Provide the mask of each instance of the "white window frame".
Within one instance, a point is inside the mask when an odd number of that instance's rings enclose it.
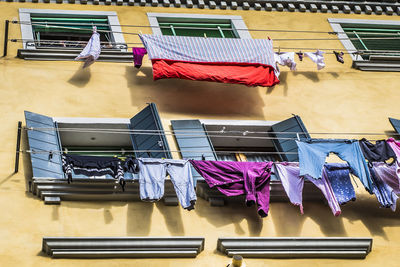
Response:
[[[211,19],[217,19],[230,20],[232,24],[234,30],[237,34],[240,39],[252,39],[251,35],[248,30],[248,29],[241,16],[219,15],[194,14],[190,14],[184,13],[186,14],[172,13],[152,13],[148,12],[147,14],[149,21],[153,34],[158,35],[162,35],[162,33],[158,22],[158,18],[176,18],[183,19],[181,18],[194,19],[202,19],[206,20]]]
[[[346,33],[344,33],[344,31],[341,25],[342,24],[347,23],[351,24],[352,23],[358,24],[381,25],[386,25],[399,26],[400,28],[400,21],[386,20],[376,20],[354,19],[342,19],[328,18],[328,22],[329,22],[333,30],[333,31],[338,32],[338,37],[345,48],[349,53],[353,61],[369,61],[364,59],[359,55],[358,55],[351,54],[357,50],[350,40],[346,39],[348,37]]]
[[[39,9],[31,9],[19,8],[19,21],[24,22],[29,22],[29,24],[20,23],[21,29],[21,34],[23,41],[23,49],[36,49],[35,45],[31,43],[27,44],[28,40],[34,40],[34,37],[32,27],[30,24],[31,22],[31,14],[39,14],[44,15],[48,14],[57,15],[75,15],[90,16],[107,16],[110,26],[111,33],[113,37],[115,43],[125,44],[125,40],[123,36],[121,27],[119,22],[118,17],[116,12],[108,11],[94,11],[72,10],[61,10]],[[122,45],[115,46],[121,51],[127,51],[126,46]]]

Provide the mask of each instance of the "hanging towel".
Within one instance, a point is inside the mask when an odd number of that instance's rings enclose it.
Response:
[[[305,180],[303,176],[299,176],[300,172],[299,164],[296,162],[282,162],[275,164],[275,170],[278,175],[287,194],[292,204],[299,206],[302,214],[303,214],[302,193],[304,185],[304,180]],[[324,195],[332,212],[334,216],[338,216],[341,214],[341,210],[330,183],[326,176],[325,172],[320,179],[314,179],[310,177],[306,177],[318,188],[319,188]]]
[[[320,70],[324,68],[325,67],[324,58],[323,54],[326,53],[319,50],[315,51],[317,52],[305,52],[304,54],[308,57],[315,63],[317,64],[317,69]]]
[[[134,61],[134,65],[136,68],[140,68],[141,67],[144,55],[148,53],[147,52],[145,48],[139,47],[133,47],[132,49]]]
[[[326,175],[332,187],[334,193],[340,205],[342,205],[350,201],[356,201],[356,195],[352,184],[350,178],[349,172],[350,168],[347,164],[341,163],[330,163],[324,165],[325,169],[324,170]]]
[[[246,195],[246,205],[251,206],[256,203],[258,208],[258,214],[262,217],[267,217],[269,209],[270,187],[269,189],[272,162],[245,162],[223,161],[212,161],[190,160],[191,163],[196,170],[205,180],[210,187],[216,187],[222,193],[227,196],[231,196]]]
[[[101,52],[100,39],[100,34],[95,31],[94,31],[92,35],[87,44],[80,54],[75,58],[75,60],[86,59],[83,68],[85,68],[89,66],[95,62],[98,59]]]
[[[272,86],[279,83],[279,81],[275,74],[275,66],[272,40],[260,39],[211,38],[178,36],[154,35],[139,35],[148,53],[153,65],[153,76],[154,80],[166,78],[177,78],[201,81],[211,81],[224,83],[243,84],[249,86]]]

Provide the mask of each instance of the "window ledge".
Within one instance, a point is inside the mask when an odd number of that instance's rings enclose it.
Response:
[[[400,57],[398,56],[391,56],[378,55],[374,56],[371,56],[369,60],[354,60],[353,63],[353,67],[360,70],[365,71],[371,71],[392,72],[400,72]]]
[[[17,57],[22,59],[29,60],[67,61],[73,61],[79,54],[81,50],[71,49],[18,49]],[[99,59],[96,61],[110,62],[114,62],[129,63],[133,62],[133,57],[132,53],[128,51],[125,52],[123,51],[103,50],[100,55]]]

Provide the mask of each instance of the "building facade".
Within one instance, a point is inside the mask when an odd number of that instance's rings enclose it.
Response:
[[[283,196],[272,194],[269,216],[260,219],[254,208],[247,207],[241,202],[223,200],[197,185],[198,199],[194,210],[188,211],[181,208],[166,188],[166,200],[154,203],[146,203],[110,187],[96,191],[89,180],[82,188],[69,189],[40,183],[36,178],[52,176],[50,167],[44,170],[38,161],[56,161],[57,155],[26,153],[36,146],[35,139],[24,126],[60,129],[55,150],[96,150],[95,154],[118,155],[124,151],[137,150],[144,157],[153,156],[176,159],[192,157],[180,153],[184,148],[202,151],[205,159],[252,160],[296,160],[281,140],[267,139],[269,131],[283,131],[280,123],[287,121],[313,137],[386,139],[395,132],[388,118],[400,118],[398,82],[399,41],[385,37],[400,33],[400,5],[395,0],[385,3],[351,2],[334,4],[322,1],[251,1],[247,2],[201,1],[62,1],[0,2],[0,29],[5,28],[5,21],[9,20],[8,37],[0,36],[0,43],[7,37],[7,54],[0,59],[1,87],[0,105],[3,142],[0,151],[0,201],[3,212],[0,218],[0,253],[2,266],[67,266],[73,265],[126,266],[226,266],[231,259],[217,250],[218,237],[373,237],[373,251],[364,259],[267,259],[245,258],[247,266],[372,265],[384,262],[387,266],[396,266],[399,247],[399,212],[380,208],[375,196],[369,195],[358,181],[354,183],[358,199],[342,207],[342,215],[335,217],[321,199],[304,201],[304,216]],[[131,47],[142,47],[138,33],[233,38],[273,39],[275,51],[312,52],[318,49],[325,51],[325,68],[318,70],[316,64],[307,58],[297,62],[297,72],[281,66],[280,84],[270,87],[249,87],[242,85],[171,79],[153,80],[151,61],[145,56],[141,68],[134,68]],[[205,237],[204,250],[195,258],[81,259],[53,259],[42,252],[42,237],[71,237]],[[73,61],[83,41],[89,39],[92,25],[98,25],[101,41],[106,45],[98,61],[83,70],[81,62]],[[156,141],[158,152],[152,152],[151,146],[143,147],[153,136],[141,141],[141,137],[118,132],[130,125],[140,125],[147,115],[155,126],[163,130]],[[14,173],[16,156],[16,143],[19,120],[23,123],[18,172]],[[199,136],[174,136],[175,130],[195,129]],[[344,52],[344,64],[338,62],[332,51]],[[84,132],[88,128],[109,130],[103,132]],[[245,138],[256,132],[254,139]],[[204,138],[210,142],[201,146]]]

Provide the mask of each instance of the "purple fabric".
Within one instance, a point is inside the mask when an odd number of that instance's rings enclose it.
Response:
[[[295,205],[299,206],[302,214],[303,214],[302,193],[304,185],[304,177],[299,177],[300,171],[298,162],[284,162],[280,163],[275,163],[275,170],[278,175],[287,194],[291,202]],[[310,177],[307,177],[313,184],[321,190],[325,197],[334,215],[337,216],[341,214],[341,210],[330,183],[326,176],[325,169],[323,171],[321,179],[314,179]]]
[[[397,162],[391,165],[389,165],[383,162],[374,162],[373,165],[373,170],[376,174],[379,177],[389,186],[393,189],[394,193],[399,194],[400,194],[400,180],[397,174],[397,168],[398,170]]]
[[[144,55],[147,54],[147,50],[145,48],[141,47],[133,47],[132,49],[134,61],[134,65],[136,68],[140,68],[141,67]]]
[[[196,170],[205,180],[210,187],[217,187],[220,192],[227,196],[236,196],[246,194],[246,205],[250,206],[257,202],[258,210],[258,214],[262,217],[268,216],[269,206],[270,190],[269,186],[272,164],[272,162],[245,162],[223,161],[208,161],[190,160],[191,163]]]

